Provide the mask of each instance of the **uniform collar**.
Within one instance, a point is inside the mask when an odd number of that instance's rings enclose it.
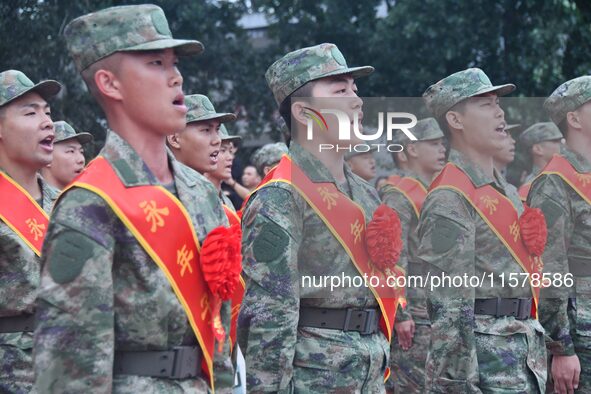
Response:
[[[313,155],[296,142],[292,141],[289,148],[289,152],[292,159],[306,174],[313,183],[333,183],[340,191],[340,187],[333,176],[325,165]],[[354,174],[346,163],[344,169],[345,176],[352,188],[353,184],[358,185],[362,180]]]
[[[570,164],[574,167],[577,172],[582,173],[586,173],[591,172],[591,165],[586,158],[575,152],[569,149],[566,145],[562,144],[560,147],[560,154],[568,160]]]
[[[399,171],[401,172],[399,172],[402,177],[410,178],[415,180],[417,181],[427,189],[429,188],[429,184],[426,184],[415,172],[407,170],[406,171],[402,170]]]
[[[503,176],[494,168],[494,177],[492,178],[482,170],[480,166],[472,162],[462,153],[454,149],[450,149],[448,161],[456,166],[468,176],[475,187],[478,188],[486,185],[490,185],[495,187],[500,188],[504,191],[506,189],[507,183]]]
[[[102,156],[110,162],[120,179],[126,187],[152,185],[160,185],[160,183],[137,153],[125,139],[113,131],[109,130],[106,140],[105,145],[100,154]],[[187,175],[188,168],[177,161],[169,150],[167,149],[168,162],[171,167],[178,191],[179,182],[189,187],[195,186],[195,180]]]

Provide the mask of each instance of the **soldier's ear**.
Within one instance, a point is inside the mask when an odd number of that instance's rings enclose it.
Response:
[[[533,145],[531,149],[532,155],[539,156],[543,156],[543,149],[541,145],[536,143],[536,144]]]
[[[462,130],[463,126],[462,117],[460,113],[456,111],[449,111],[445,114],[445,118],[448,124],[450,129],[458,130]]]
[[[181,147],[180,142],[180,135],[177,133],[173,133],[175,134],[169,135],[166,137],[166,141],[170,148],[174,150],[180,150]]]
[[[405,146],[406,155],[408,156],[415,159],[419,157],[416,146],[414,143],[410,143]],[[407,160],[408,162],[408,157]]]
[[[95,72],[94,77],[94,81],[97,88],[101,93],[104,96],[117,101],[121,101],[123,97],[121,90],[121,84],[119,80],[113,72],[108,70],[100,69]]]
[[[294,121],[301,124],[305,127],[307,124],[308,116],[305,109],[306,103],[302,101],[294,100],[291,105],[292,129],[295,129]]]
[[[566,118],[567,126],[571,128],[576,129],[578,130],[582,128],[582,126],[580,122],[579,115],[578,111],[572,111],[574,112],[569,112],[566,114]]]
[[[408,157],[405,151],[407,148],[406,146],[403,151],[399,152],[396,153],[397,157],[397,159],[399,162],[406,163],[408,162]]]

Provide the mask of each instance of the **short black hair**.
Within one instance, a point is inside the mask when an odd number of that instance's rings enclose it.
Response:
[[[291,123],[291,108],[292,98],[307,98],[312,97],[312,91],[316,81],[310,81],[300,87],[293,92],[285,98],[282,102],[279,107],[279,112],[284,121],[287,128],[292,136],[293,137],[294,130],[292,130]]]

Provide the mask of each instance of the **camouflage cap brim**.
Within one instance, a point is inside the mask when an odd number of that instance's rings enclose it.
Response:
[[[371,66],[362,66],[358,67],[353,67],[335,71],[331,72],[321,75],[314,79],[315,80],[333,76],[344,75],[350,75],[354,79],[370,75],[375,69]]]
[[[4,106],[17,99],[31,92],[37,92],[46,100],[56,95],[61,91],[62,85],[58,82],[54,80],[45,80],[38,83],[20,92],[14,96],[2,103],[0,103],[0,106]]]
[[[325,78],[335,76],[346,75],[350,75],[354,79],[367,76],[371,74],[375,69],[371,66],[362,66],[358,67],[353,67],[335,71],[329,72],[325,74],[320,75],[315,78],[311,80],[305,83],[316,81]],[[292,93],[299,88],[299,87],[294,90],[287,95]]]
[[[348,160],[356,156],[369,153],[373,153],[378,151],[378,148],[375,146],[370,146],[370,148],[368,151],[358,152],[359,151],[347,152],[345,153],[344,158],[346,160]]]
[[[222,137],[221,140],[223,142],[228,142],[237,143],[241,142],[242,138],[241,136],[229,136],[227,137]]]
[[[220,123],[225,123],[235,121],[237,118],[235,114],[231,113],[211,113],[199,117],[188,115],[185,123],[190,123],[202,121],[215,119],[220,121]]]
[[[497,96],[504,96],[513,92],[516,88],[517,87],[513,84],[505,84],[501,85],[493,86],[492,87],[480,90],[473,94],[471,97],[479,96],[480,95],[493,92],[497,94]]]
[[[435,118],[439,119],[449,111],[456,105],[470,98],[488,93],[495,93],[499,96],[507,95],[517,88],[514,84],[493,85],[484,71],[478,68],[470,68],[452,74],[429,86],[423,94],[423,98],[428,109]]]
[[[204,51],[204,47],[201,42],[194,40],[170,39],[161,39],[136,45],[131,47],[126,48],[121,52],[134,51],[148,51],[152,50],[175,49],[175,53],[179,56],[187,56],[200,54]]]
[[[87,143],[93,141],[94,137],[89,133],[85,132],[81,132],[63,139],[55,139],[54,144],[63,142],[75,139],[82,145]]]

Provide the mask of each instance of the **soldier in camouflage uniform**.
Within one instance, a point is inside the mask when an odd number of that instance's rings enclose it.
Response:
[[[35,84],[20,71],[8,70],[0,74],[0,172],[17,184],[49,215],[58,191],[48,185],[37,173],[44,166],[51,162],[54,131],[47,100],[59,92],[61,85],[54,81],[45,81]],[[16,201],[12,203],[3,199],[0,215],[0,393],[29,393],[34,383],[32,357],[33,328],[35,307],[34,302],[39,284],[40,264],[39,257],[35,252],[13,228],[9,227],[4,210],[28,209],[19,207]],[[3,184],[0,188],[0,195],[4,196],[8,194]]]
[[[576,192],[574,184],[567,182],[560,174],[541,174],[533,183],[528,196],[529,206],[541,208],[546,216],[548,231],[548,243],[543,256],[545,271],[564,275],[570,272],[575,278],[574,288],[566,286],[554,286],[543,289],[540,312],[540,320],[546,330],[548,338],[547,347],[551,357],[551,373],[555,393],[571,393],[578,385],[577,393],[591,393],[591,302],[589,290],[591,286],[591,210],[590,199]],[[560,154],[574,169],[583,185],[588,184],[591,170],[591,126],[589,122],[591,110],[591,76],[583,76],[563,83],[545,101],[544,106],[551,119],[559,127],[566,139],[566,145],[560,145]]]
[[[368,182],[375,178],[376,174],[376,161],[373,152],[377,150],[377,148],[373,147],[367,152],[358,152],[354,151],[345,153],[345,159],[346,163],[350,166],[352,172]]]
[[[76,187],[66,191],[56,205],[44,247],[34,346],[35,354],[36,387],[43,393],[70,393],[81,392],[104,393],[201,393],[210,391],[197,361],[199,345],[184,309],[163,272],[103,198],[87,189]],[[110,129],[101,154],[126,189],[143,185],[161,185],[183,203],[199,242],[214,228],[227,223],[214,188],[204,177],[178,162],[166,151],[165,136],[183,130],[187,108],[183,105],[182,78],[176,67],[177,56],[201,53],[203,47],[200,42],[173,39],[161,8],[151,5],[111,7],[77,18],[66,26],[65,39],[76,66],[107,115]],[[227,339],[222,352],[215,351],[214,367],[218,391],[230,391],[233,375]],[[221,311],[222,324],[229,331],[230,302],[224,302]],[[189,360],[183,364],[183,355]]]
[[[502,149],[495,152],[493,158],[494,162],[494,166],[498,173],[505,175],[506,170],[508,165],[514,161],[515,157],[515,151],[516,141],[513,136],[507,128],[505,128],[506,136],[503,142]]]
[[[460,277],[465,274],[480,277],[487,274],[493,274],[493,286],[490,280],[482,281],[480,286],[470,284],[458,287],[451,285],[434,286],[428,294],[428,308],[432,331],[428,358],[426,364],[426,393],[487,393],[498,392],[543,393],[545,389],[546,365],[543,329],[537,320],[530,315],[532,292],[528,283],[502,287],[499,275],[523,272],[517,261],[480,215],[460,189],[444,187],[433,190],[427,197],[422,209],[418,230],[420,242],[418,254],[430,275]],[[493,168],[493,153],[500,149],[506,136],[504,114],[498,103],[498,97],[514,90],[515,86],[510,84],[493,86],[483,70],[473,68],[455,73],[430,86],[423,95],[428,108],[439,121],[442,129],[450,139],[451,149],[448,160],[466,176],[476,189],[489,185],[508,198],[521,215],[523,208],[517,194],[508,189],[506,181]],[[489,210],[497,209],[498,200],[489,201]]]
[[[418,287],[407,287],[407,309],[398,308],[395,327],[396,335],[392,340],[391,351],[392,377],[386,384],[389,391],[396,393],[424,393],[424,368],[430,340],[430,324],[426,304],[426,289]],[[435,119],[427,118],[418,121],[416,126],[410,130],[419,141],[414,142],[407,138],[405,134],[399,132],[397,142],[405,148],[402,152],[393,153],[394,159],[399,170],[397,175],[410,178],[420,183],[423,189],[427,191],[433,178],[445,165],[445,153],[444,136]],[[418,242],[417,228],[420,212],[415,210],[415,204],[423,201],[414,201],[401,187],[389,182],[378,190],[381,200],[397,212],[401,221],[404,247],[398,264],[406,271],[407,275],[419,276],[423,274],[422,266],[416,257]]]
[[[243,220],[243,266],[247,285],[238,325],[238,339],[246,360],[248,390],[253,393],[270,392],[348,392],[380,393],[384,391],[384,375],[389,359],[389,342],[380,331],[361,332],[358,328],[344,325],[346,311],[364,309],[363,317],[370,318],[369,310],[379,313],[377,301],[367,287],[341,287],[332,292],[328,289],[301,286],[301,277],[305,275],[346,275],[352,277],[360,275],[349,256],[318,215],[294,187],[284,182],[276,182],[262,187],[252,195],[244,209]],[[334,44],[323,44],[290,52],[274,63],[266,72],[266,78],[292,134],[289,155],[313,183],[329,182],[363,208],[367,222],[380,202],[375,189],[354,174],[344,165],[343,152],[324,155],[318,153],[318,140],[306,141],[306,117],[302,110],[313,97],[338,97],[353,108],[359,108],[361,103],[356,94],[355,78],[366,75],[373,71],[372,67],[349,68],[343,56]],[[330,123],[327,131],[315,133],[314,138],[326,138],[334,144],[336,139],[336,124]],[[342,314],[339,329],[336,319],[321,323],[323,313],[334,316]]]
[[[215,170],[218,166],[221,139],[219,131],[223,123],[236,120],[236,116],[231,113],[217,113],[209,98],[203,95],[197,94],[185,96],[185,102],[188,108],[186,119],[187,125],[184,130],[173,134],[167,137],[167,143],[177,160],[198,172],[202,174]]]
[[[233,147],[237,142],[241,140],[241,136],[230,135],[224,125],[221,125],[219,132],[221,139],[220,153],[218,159],[218,166],[216,170],[206,173],[205,175],[214,185],[218,191],[221,200],[223,204],[235,211],[232,201],[229,198],[222,190],[222,182],[233,186],[236,182],[232,177],[232,166],[234,158],[234,152]]]
[[[93,136],[89,133],[83,132],[77,133],[71,125],[64,121],[55,121],[54,126],[55,132],[54,149],[52,163],[42,169],[42,174],[45,180],[54,187],[60,190],[64,189],[83,169],[85,165],[84,149],[83,145],[93,141]]]
[[[251,163],[256,167],[257,171],[263,178],[274,166],[278,164],[284,154],[288,154],[288,148],[283,142],[273,143],[267,144],[257,150],[251,157]]]
[[[554,154],[559,154],[561,141],[563,136],[555,123],[551,122],[541,122],[533,125],[526,129],[519,137],[519,142],[526,154],[531,170],[525,179],[523,183],[530,183],[539,173],[542,169],[550,160]]]

